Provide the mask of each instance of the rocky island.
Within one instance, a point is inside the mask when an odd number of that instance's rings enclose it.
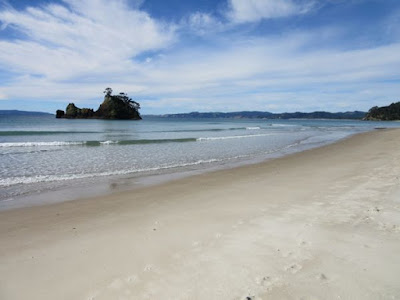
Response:
[[[80,108],[76,107],[74,103],[69,103],[67,107],[65,112],[62,110],[56,110],[56,118],[81,119],[115,119],[136,120],[140,120],[142,119],[139,113],[140,105],[138,102],[134,101],[125,93],[120,93],[117,95],[112,95],[113,90],[110,88],[106,88],[104,92],[105,94],[103,103],[99,107],[97,111],[87,108]]]

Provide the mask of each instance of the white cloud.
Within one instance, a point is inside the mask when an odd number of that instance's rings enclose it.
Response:
[[[183,30],[188,28],[195,33],[199,35],[206,35],[211,33],[209,32],[216,32],[224,30],[226,28],[226,24],[223,24],[221,21],[209,14],[200,12],[197,12],[192,14],[186,19],[182,22],[181,27]]]
[[[394,44],[368,49],[349,50],[345,51],[338,49],[326,50],[302,51],[305,44],[320,40],[318,33],[306,39],[303,35],[293,35],[275,39],[259,39],[244,43],[230,44],[225,48],[204,52],[204,49],[191,49],[186,53],[177,53],[175,58],[171,56],[166,63],[157,65],[157,69],[147,69],[147,84],[152,88],[143,90],[145,94],[166,99],[175,99],[181,97],[192,98],[191,109],[187,109],[182,104],[181,108],[187,110],[221,110],[268,109],[268,104],[272,103],[279,104],[290,111],[298,109],[303,110],[322,109],[326,110],[355,109],[368,109],[371,105],[369,101],[386,101],[400,93],[400,88],[396,81],[399,77],[400,63],[397,56],[400,51],[400,44]],[[172,105],[164,105],[164,111],[169,111]]]
[[[38,8],[30,7],[23,11],[18,11],[7,8],[0,12],[0,21],[25,34],[28,38],[23,41],[1,41],[0,65],[14,72],[21,72],[31,74],[37,74],[56,79],[67,79],[79,74],[108,73],[118,70],[135,68],[131,63],[132,58],[144,51],[166,48],[174,39],[174,27],[160,23],[151,18],[147,13],[129,8],[126,1],[88,0],[84,1],[70,0],[65,0],[66,6],[51,4]]]
[[[309,11],[313,6],[313,2],[304,0],[300,2],[291,0],[230,0],[230,10],[227,14],[230,20],[235,23],[254,22],[263,19],[268,19],[303,14]]]

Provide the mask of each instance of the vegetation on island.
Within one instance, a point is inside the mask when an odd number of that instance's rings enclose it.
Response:
[[[69,103],[65,111],[61,110],[56,110],[56,118],[64,118],[73,119],[77,118],[82,119],[92,118],[97,119],[113,119],[138,120],[142,119],[139,112],[140,106],[138,102],[134,101],[125,93],[120,93],[117,95],[112,95],[113,90],[109,87],[104,90],[104,94],[105,92],[104,100],[99,107],[97,111],[89,108],[80,108],[76,107],[74,103]]]
[[[365,117],[364,120],[375,121],[385,121],[396,120],[400,120],[400,102],[396,102],[398,103],[393,103],[388,106],[379,107],[377,106],[372,107],[368,112]]]

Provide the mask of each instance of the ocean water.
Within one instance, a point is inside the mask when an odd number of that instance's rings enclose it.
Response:
[[[342,120],[292,120],[174,119],[145,117],[142,121],[78,120],[56,119],[52,116],[31,117],[21,116],[0,116],[0,206],[23,199],[27,205],[31,199],[49,192],[58,192],[56,199],[70,198],[89,195],[95,191],[109,192],[121,183],[131,186],[145,178],[162,177],[166,179],[182,175],[257,162],[330,143],[359,132],[373,130],[377,127],[400,127],[398,122],[369,122]]]

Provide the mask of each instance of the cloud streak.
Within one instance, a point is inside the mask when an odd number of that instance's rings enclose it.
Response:
[[[296,2],[292,0],[229,0],[230,11],[227,14],[230,20],[235,23],[253,22],[265,19],[270,19],[304,14],[310,11],[314,5],[314,1],[306,1]]]
[[[140,53],[146,51],[165,48],[174,40],[174,27],[160,24],[144,12],[130,9],[124,1],[89,0],[85,1],[65,0],[66,6],[51,4],[38,8],[29,7],[24,11],[18,11],[7,9],[0,12],[0,19],[2,23],[26,35],[26,40],[9,41],[5,40],[1,41],[0,64],[12,71],[33,74],[40,74],[46,77],[59,80],[72,78],[74,76],[95,73],[105,73],[118,71],[124,68],[133,68],[129,61]]]

